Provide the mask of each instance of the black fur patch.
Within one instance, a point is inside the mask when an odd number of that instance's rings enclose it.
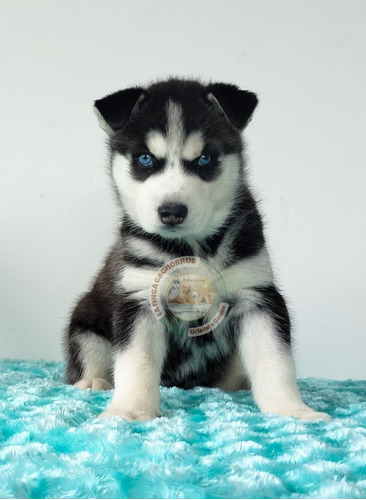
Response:
[[[117,350],[123,350],[128,345],[136,327],[136,323],[142,319],[141,316],[144,315],[143,309],[141,303],[137,300],[130,297],[129,294],[120,294],[118,297],[118,303],[115,304],[115,309],[113,323],[113,329],[114,345]]]
[[[257,96],[254,93],[239,89],[237,86],[229,84],[217,83],[208,86],[208,91],[212,93],[219,103],[231,123],[238,129],[242,129],[246,126],[256,107],[258,102]]]
[[[125,216],[121,227],[121,234],[127,236],[135,236],[139,238],[144,239],[147,241],[160,252],[164,252],[172,256],[172,258],[193,255],[192,247],[185,241],[183,239],[165,238],[157,234],[148,233],[134,224],[128,216]]]
[[[143,88],[132,88],[116,92],[102,99],[95,101],[95,106],[108,124],[114,131],[116,131],[124,127],[130,118],[132,110],[138,100],[143,93]]]
[[[276,329],[280,339],[288,345],[291,345],[291,337],[290,333],[291,327],[291,323],[287,307],[284,298],[278,290],[275,285],[264,288],[256,288],[261,294],[262,298],[262,302],[257,309],[266,311],[274,321],[276,326]]]
[[[191,338],[182,333],[167,331],[168,346],[166,359],[163,368],[161,380],[161,384],[169,387],[175,386],[187,389],[197,386],[205,386],[210,387],[214,386],[221,380],[227,366],[233,355],[239,330],[236,328],[232,328],[237,318],[233,318],[226,322],[225,329],[200,336]],[[188,327],[198,326],[195,323],[191,322]],[[195,362],[199,359],[200,363]]]
[[[246,189],[243,193],[241,198],[235,207],[235,211],[233,216],[237,223],[233,222],[236,232],[235,237],[232,242],[231,249],[231,262],[226,263],[229,265],[238,260],[256,255],[263,247],[265,243],[262,221],[254,200],[250,192]]]
[[[257,254],[263,248],[265,241],[262,221],[254,200],[249,190],[244,189],[240,195],[237,195],[237,202],[235,203],[232,211],[223,225],[215,234],[206,238],[201,245],[204,252],[211,256],[217,254],[220,245],[225,241],[230,250],[225,263],[227,267],[245,258],[251,257]]]
[[[148,167],[142,167],[138,162],[138,156],[146,153],[151,154],[146,146],[133,153],[132,152],[131,173],[133,178],[138,181],[143,182],[152,175],[159,173],[163,170],[166,164],[165,160],[153,158],[153,162],[152,166]]]
[[[183,161],[184,171],[189,174],[196,175],[204,181],[208,182],[212,182],[218,178],[222,171],[222,167],[219,158],[219,154],[211,151],[205,150],[211,155],[212,161],[209,165],[205,166],[200,166],[198,163],[198,158],[194,161]]]

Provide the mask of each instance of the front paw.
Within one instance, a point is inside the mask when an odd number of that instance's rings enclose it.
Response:
[[[74,384],[74,386],[80,389],[85,390],[109,390],[113,388],[113,387],[107,380],[100,378],[95,378],[91,379],[83,378]]]
[[[301,405],[290,406],[283,408],[273,408],[266,410],[262,408],[262,411],[270,413],[277,414],[285,416],[294,417],[306,421],[320,421],[318,420],[330,421],[331,417],[326,413],[318,412],[307,406],[303,404],[299,404]]]
[[[115,408],[111,407],[98,416],[100,418],[105,418],[118,417],[126,420],[133,421],[137,420],[140,421],[145,421],[154,419],[158,417],[161,417],[161,413],[159,411],[151,410],[126,410],[119,408]]]
[[[331,416],[327,414],[322,412],[318,412],[309,408],[307,408],[309,409],[302,412],[301,412],[297,415],[293,415],[296,417],[302,420],[311,421],[318,421],[320,420],[329,421],[331,420]]]

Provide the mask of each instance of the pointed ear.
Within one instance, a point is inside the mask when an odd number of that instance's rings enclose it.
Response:
[[[144,98],[145,94],[142,88],[129,88],[109,95],[99,100],[95,101],[94,110],[98,118],[101,127],[108,135],[112,136],[118,130],[124,127],[128,121],[130,117],[138,111],[139,105]]]
[[[235,85],[220,83],[214,83],[216,84],[211,84],[207,87],[208,99],[219,107],[226,116],[230,123],[236,128],[240,130],[244,129],[251,117],[258,102],[257,96],[253,93],[245,90],[241,90]]]

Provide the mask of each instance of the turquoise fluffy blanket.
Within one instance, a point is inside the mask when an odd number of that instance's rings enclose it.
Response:
[[[162,418],[147,422],[129,422],[117,419],[100,420],[96,417],[107,406],[112,392],[84,391],[64,384],[64,363],[1,360],[0,366],[0,498],[331,498],[366,498],[366,381],[335,381],[320,379],[306,379],[299,382],[304,401],[316,409],[332,414],[333,421],[311,423],[259,413],[249,392],[225,393],[217,389],[198,388],[187,391],[175,388],[162,388]]]

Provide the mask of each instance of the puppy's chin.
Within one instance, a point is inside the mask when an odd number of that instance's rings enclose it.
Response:
[[[167,239],[181,239],[192,234],[192,232],[187,224],[185,223],[175,225],[171,225],[164,224],[159,221],[144,220],[140,217],[135,217],[133,221],[135,226],[141,228],[147,233],[153,235],[157,235]]]
[[[187,236],[189,236],[190,233],[186,231],[184,227],[172,227],[162,226],[164,227],[159,227],[155,232],[155,233],[164,238],[169,239],[181,239]]]
[[[170,228],[164,225],[165,226],[159,226],[152,232],[168,240],[178,239],[192,242],[195,241],[199,242],[200,241],[211,234],[206,234],[206,231],[204,227],[192,227],[188,225],[183,225],[175,227]]]

